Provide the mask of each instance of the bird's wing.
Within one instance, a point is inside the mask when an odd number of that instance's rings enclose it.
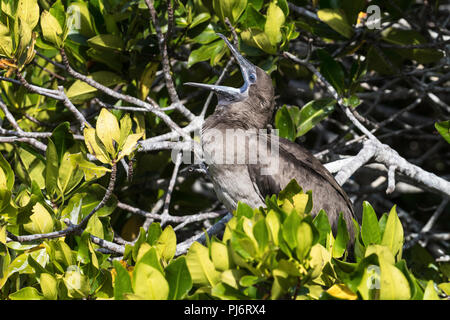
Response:
[[[353,217],[354,216],[353,207],[351,202],[347,195],[328,170],[324,167],[320,161],[313,156],[310,152],[299,145],[281,137],[270,136],[278,139],[279,149],[278,159],[280,168],[276,173],[269,175],[265,175],[261,174],[261,166],[258,164],[248,166],[250,177],[254,184],[258,187],[260,192],[263,197],[279,193],[290,180],[297,177],[302,173],[308,173],[318,183],[327,183],[333,187],[346,203]],[[268,157],[272,158],[278,155],[268,152]]]

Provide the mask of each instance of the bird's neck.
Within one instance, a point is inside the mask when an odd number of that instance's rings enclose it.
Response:
[[[217,106],[213,114],[206,119],[203,128],[206,129],[230,128],[249,129],[265,129],[270,122],[271,122],[272,114],[256,113],[254,110],[247,108],[243,105],[233,104],[234,105],[221,106]]]

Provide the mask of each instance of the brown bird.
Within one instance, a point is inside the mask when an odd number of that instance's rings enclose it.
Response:
[[[307,150],[295,143],[264,131],[271,122],[275,111],[274,88],[270,76],[242,56],[229,42],[225,36],[218,34],[225,42],[239,64],[244,81],[242,88],[193,83],[185,83],[189,85],[212,90],[218,96],[218,104],[213,114],[206,119],[202,128],[202,145],[208,168],[208,172],[218,197],[230,212],[235,210],[239,201],[246,203],[253,207],[265,206],[265,197],[278,193],[294,178],[305,191],[311,190],[313,197],[313,216],[323,208],[327,214],[334,233],[336,234],[339,215],[342,211],[352,243],[354,236],[353,220],[354,214],[352,204],[345,192],[326,168]]]

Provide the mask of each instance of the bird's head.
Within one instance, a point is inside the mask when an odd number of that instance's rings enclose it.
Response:
[[[271,78],[266,72],[243,57],[240,53],[228,40],[224,35],[217,33],[224,40],[240,67],[241,73],[244,81],[243,85],[239,88],[217,85],[188,82],[184,84],[186,85],[198,87],[213,91],[218,96],[218,105],[225,106],[238,104],[235,107],[248,108],[255,108],[252,111],[256,112],[273,113],[273,105],[274,91]]]

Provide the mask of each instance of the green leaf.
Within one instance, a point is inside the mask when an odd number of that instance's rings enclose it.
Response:
[[[353,29],[348,22],[344,12],[340,9],[329,9],[328,8],[324,9],[318,10],[317,14],[320,20],[327,24],[334,30],[348,39],[352,37],[353,33]]]
[[[343,215],[341,211],[339,215],[339,216],[337,232],[336,240],[335,240],[333,248],[333,252],[332,256],[335,258],[341,257],[344,253],[346,249],[348,241],[349,241],[349,234],[348,232],[346,223],[343,217]]]
[[[265,220],[270,236],[271,242],[272,240],[275,245],[278,245],[278,241],[280,226],[280,221],[278,216],[276,212],[272,210],[269,210],[268,214],[266,216]]]
[[[212,288],[211,293],[213,296],[224,300],[239,300],[248,299],[248,297],[243,294],[238,290],[227,285],[223,283],[218,283],[217,285]]]
[[[282,27],[285,21],[285,16],[282,10],[274,3],[276,2],[271,2],[268,9],[267,14],[267,19],[265,24],[264,31],[267,35],[271,44],[274,45],[278,44],[282,39],[281,27]]]
[[[202,286],[213,286],[217,284],[220,279],[220,273],[216,271],[213,263],[209,257],[209,253],[207,248],[195,241],[191,246],[186,256],[186,262],[190,273],[192,278],[193,283]]]
[[[301,136],[305,134],[321,121],[325,119],[334,111],[334,107],[336,103],[335,99],[331,99],[323,98],[325,99],[314,100],[309,102],[303,106],[300,112],[300,120],[297,126],[297,137]]]
[[[57,184],[58,188],[61,192],[61,194],[68,194],[80,183],[83,178],[83,171],[79,169],[77,164],[74,164],[70,157],[71,156],[69,152],[66,152],[62,159],[61,164],[59,168]]]
[[[172,261],[165,269],[166,276],[169,286],[169,293],[168,300],[179,300],[184,298],[188,293],[192,287],[192,280],[187,265],[185,256],[182,256]]]
[[[238,218],[243,217],[252,218],[254,213],[253,214],[253,209],[248,205],[242,202],[238,202],[238,203],[235,215]]]
[[[89,10],[88,3],[79,1],[75,2],[71,2],[67,10],[68,14],[67,21],[69,32],[78,33],[85,37],[90,38],[96,35],[95,27],[94,22]]]
[[[63,240],[59,239],[54,241],[51,240],[49,243],[53,250],[54,256],[54,260],[61,264],[63,266],[67,268],[67,267],[75,265],[76,261],[76,253],[73,251],[71,249]]]
[[[440,299],[435,288],[435,285],[433,281],[431,280],[429,280],[425,289],[423,300],[440,300]]]
[[[283,223],[282,230],[282,234],[284,239],[287,243],[289,247],[289,248],[293,249],[297,246],[298,232],[299,227],[301,222],[301,220],[297,212],[293,211],[292,211]]]
[[[27,223],[23,225],[24,229],[30,233],[35,234],[48,233],[53,231],[54,224],[52,216],[43,205],[38,202],[34,205],[32,210],[33,214],[30,216],[31,222]]]
[[[87,225],[85,231],[88,232],[94,236],[98,237],[99,238],[104,238],[104,232],[103,225],[99,218],[98,217],[98,213],[95,213],[89,220]]]
[[[400,260],[402,251],[404,234],[402,225],[400,220],[396,212],[396,205],[391,210],[388,216],[385,229],[381,240],[381,244],[387,246],[391,250],[392,254]]]
[[[69,271],[66,271],[63,280],[66,286],[67,290],[68,296],[75,299],[79,299],[84,298],[88,296],[90,291],[90,286],[88,277],[82,273],[78,267],[75,267],[75,269],[69,269]]]
[[[161,272],[155,268],[146,263],[141,259],[136,265],[133,272],[132,285],[134,293],[140,296],[145,299],[150,300],[166,300],[169,295],[169,287],[168,283]]]
[[[43,300],[44,298],[38,291],[38,290],[33,287],[25,287],[9,295],[8,298],[12,300]]]
[[[260,219],[260,220],[256,222],[253,228],[253,234],[256,241],[258,245],[258,247],[260,251],[264,251],[268,243],[269,239],[269,233],[265,223],[264,219]]]
[[[139,97],[141,100],[145,100],[148,96],[149,92],[150,94],[151,87],[156,77],[156,73],[158,70],[159,64],[158,62],[150,61],[146,66],[140,78],[139,85]],[[125,122],[127,116],[129,117],[128,113],[127,115],[123,117],[121,121],[125,119]],[[124,142],[121,138],[121,146]],[[122,129],[122,123],[121,125],[121,131]],[[128,130],[127,134],[127,136],[129,132]],[[126,128],[128,128],[127,125]]]
[[[250,3],[247,8],[246,13],[246,20],[245,26],[249,28],[255,27],[260,29],[263,30],[266,23],[266,19],[264,15],[260,13],[257,9],[255,9],[254,5]]]
[[[220,40],[218,40],[211,43],[204,45],[203,45],[198,49],[191,51],[190,55],[189,55],[187,67],[189,68],[196,63],[210,59],[216,51],[220,50],[224,47],[224,42]]]
[[[84,133],[85,143],[90,153],[95,156],[96,159],[105,164],[110,164],[111,162],[110,158],[103,144],[97,136],[96,134],[96,130],[93,128],[85,128],[83,132]]]
[[[153,246],[159,238],[162,232],[162,231],[161,227],[159,223],[152,223],[149,228],[147,234],[146,242]]]
[[[277,53],[277,48],[273,45],[272,45],[268,36],[266,33],[258,28],[250,28],[245,31],[241,32],[241,37],[244,42],[250,46],[258,48],[265,52],[273,55]]]
[[[41,27],[43,36],[45,40],[57,46],[57,47],[61,47],[63,43],[61,37],[63,33],[63,30],[57,19],[47,11],[43,11],[41,15]]]
[[[405,300],[411,297],[410,287],[408,281],[404,275],[399,269],[389,262],[379,256],[380,269],[381,273],[380,282],[380,300]]]
[[[143,133],[137,133],[135,134],[128,135],[128,136],[125,141],[123,146],[120,151],[120,155],[118,159],[120,159],[126,156],[128,156],[135,150],[138,140],[142,139]]]
[[[9,29],[5,26],[3,26],[0,22],[0,54],[9,58],[12,58],[13,46],[12,40],[9,34]],[[5,28],[8,33],[4,35],[4,29],[2,28]]]
[[[321,61],[320,70],[322,74],[330,83],[336,90],[339,94],[343,94],[345,90],[345,78],[346,78],[344,70],[341,64],[332,57],[324,50],[318,50],[317,52],[318,56]]]
[[[247,6],[247,0],[213,0],[213,7],[216,14],[223,23],[226,17],[228,17],[233,26],[243,12]]]
[[[96,134],[105,147],[108,152],[111,156],[115,156],[116,152],[116,146],[120,141],[120,131],[119,124],[116,117],[110,112],[106,109],[102,108],[98,117],[96,125]]]
[[[47,273],[42,273],[40,276],[40,284],[43,295],[46,299],[51,300],[57,300],[58,294],[58,290],[57,285],[58,287],[57,281],[51,274]]]
[[[325,211],[324,210],[320,210],[318,214],[314,217],[313,222],[319,233],[319,236],[318,243],[325,247],[326,245],[327,236],[330,234],[331,230],[331,226],[329,222],[328,217]]]
[[[206,44],[210,43],[215,40],[219,39],[219,37],[216,33],[212,24],[208,24],[208,26],[199,34],[195,37],[193,39],[194,42],[201,44]]]
[[[275,118],[275,126],[279,131],[279,136],[294,141],[296,137],[295,127],[290,114],[285,104],[284,106],[277,111]]]
[[[97,89],[91,86],[85,82],[80,80],[76,80],[69,88],[66,93],[67,97],[75,104],[81,103],[90,98],[94,96]],[[88,77],[101,84],[108,87],[116,85],[123,82],[120,76],[114,73],[107,71],[98,71],[91,73]]]
[[[446,120],[448,121],[437,122],[435,123],[435,127],[445,140],[450,144],[450,120]]]
[[[221,242],[215,239],[212,239],[211,246],[210,251],[211,249],[211,256],[215,269],[219,270],[220,271],[224,271],[229,269],[233,267],[233,262],[229,254],[227,246]]]
[[[69,159],[72,163],[72,165],[77,167],[81,169],[84,174],[85,180],[88,181],[101,178],[103,176],[108,172],[111,172],[111,169],[102,166],[98,166],[91,162],[87,160],[81,152],[80,153],[72,154],[69,155]]]
[[[27,24],[31,30],[38,24],[39,18],[39,6],[37,2],[37,0],[18,0],[17,9],[16,8],[17,18],[21,20]]]
[[[5,188],[9,190],[12,190],[13,186],[14,186],[15,176],[13,171],[10,165],[6,160],[0,152],[0,175],[2,175],[2,177],[0,183],[0,188]]]
[[[111,50],[122,51],[124,47],[124,44],[122,38],[118,36],[110,34],[99,34],[87,40],[87,43],[92,47],[96,49],[104,49]]]
[[[117,274],[115,277],[114,286],[114,296],[115,300],[123,300],[124,298],[124,294],[133,292],[132,287],[131,280],[130,276],[128,272],[122,265],[119,261],[115,260],[113,260],[114,269]]]
[[[148,243],[145,242],[141,244],[141,248],[139,248],[139,251],[137,255],[137,262],[141,262],[146,264],[154,268],[159,271],[164,275],[164,271],[162,266],[161,265],[160,261],[160,257],[157,252],[157,250],[153,247],[149,246]]]
[[[25,61],[26,57],[24,57],[24,55],[27,51],[30,44],[32,40],[32,30],[29,25],[25,22],[23,20],[19,19],[19,41],[15,54],[16,57],[19,61],[19,63],[23,63]]]
[[[52,198],[55,193],[58,192],[58,188],[57,183],[59,167],[59,161],[57,151],[55,145],[52,140],[49,139],[48,144],[46,151],[46,156],[45,179],[45,184],[47,195]]]
[[[210,14],[206,12],[202,12],[194,17],[191,24],[189,25],[189,29],[191,29],[207,21],[211,18],[211,16]]]
[[[296,251],[297,257],[301,262],[307,257],[317,237],[316,238],[313,230],[314,226],[308,222],[307,223],[306,219],[299,224],[297,231],[297,246]]]
[[[294,179],[292,179],[283,189],[283,190],[279,192],[278,197],[279,200],[286,200],[284,199],[292,200],[293,197],[297,194],[302,192],[302,188],[299,186],[298,182]]]
[[[377,217],[375,212],[370,204],[366,200],[363,203],[363,214],[362,219],[361,234],[363,242],[366,247],[372,244],[379,244],[381,241],[381,236]]]
[[[161,258],[168,262],[174,257],[176,250],[176,235],[172,227],[172,226],[169,225],[164,229],[155,245],[158,253]]]

